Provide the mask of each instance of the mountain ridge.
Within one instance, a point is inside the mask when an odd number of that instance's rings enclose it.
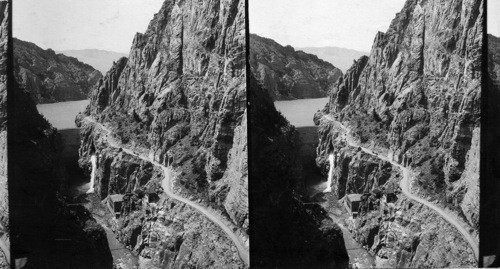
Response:
[[[292,46],[283,46],[269,38],[259,36],[255,34],[250,34],[250,56],[249,60],[251,69],[256,79],[260,81],[264,88],[269,91],[271,97],[275,100],[285,100],[326,97],[328,91],[342,74],[338,68],[314,55],[299,50],[295,50]]]

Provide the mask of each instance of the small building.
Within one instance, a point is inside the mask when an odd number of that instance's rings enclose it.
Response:
[[[123,200],[123,196],[125,195],[118,194],[108,195],[108,206],[112,214],[115,214],[115,218],[116,216],[118,218],[120,216]]]
[[[346,196],[345,201],[348,208],[354,216],[358,214],[359,209],[361,200],[362,194],[349,194],[347,195]]]
[[[386,197],[386,202],[389,203],[393,203],[397,201],[397,194],[396,192],[397,188],[398,187],[393,184],[389,185],[384,189],[384,194]]]

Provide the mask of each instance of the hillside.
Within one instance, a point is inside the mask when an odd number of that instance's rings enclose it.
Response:
[[[290,46],[283,46],[270,39],[251,34],[250,37],[250,56],[249,60],[251,69],[255,77],[269,93],[273,100],[283,100],[325,97],[330,89],[342,74],[340,70],[331,64],[318,58],[317,56],[296,50]]]
[[[44,50],[35,44],[14,38],[14,62],[15,76],[18,83],[30,93],[32,99],[38,104],[70,101],[88,99],[88,95],[93,86],[102,78],[101,73],[89,65],[78,61],[78,59],[61,54],[57,54],[51,49]]]

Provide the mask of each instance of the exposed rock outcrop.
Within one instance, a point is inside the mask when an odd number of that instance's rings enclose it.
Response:
[[[384,268],[457,268],[472,267],[476,263],[472,249],[452,226],[432,211],[422,205],[409,200],[400,194],[398,199],[394,204],[362,213],[358,218],[356,222],[351,224],[349,228],[357,241],[369,249],[371,253],[375,254],[377,267]],[[367,199],[361,207],[367,206]]]
[[[175,192],[217,213],[241,238],[242,242],[248,242],[248,186],[246,134],[245,3],[240,0],[198,1],[166,1],[150,23],[145,33],[136,35],[128,58],[119,59],[92,92],[89,108],[76,120],[82,129],[81,165],[90,171],[89,159],[93,154],[97,156],[98,171],[95,188],[101,199],[110,194],[122,194],[127,195],[155,182],[151,177],[153,165],[110,146],[103,131],[84,118],[89,117],[110,129],[113,137],[123,147],[142,154],[178,171],[173,183]],[[158,206],[167,216],[179,211],[196,217],[190,217],[184,234],[169,222],[162,224],[181,236],[186,248],[190,248],[191,260],[182,260],[187,257],[179,252],[167,264],[185,265],[196,264],[202,267],[210,263],[212,267],[241,267],[241,262],[233,251],[219,255],[221,250],[234,248],[231,241],[224,236],[212,241],[203,239],[201,245],[193,246],[189,238],[196,227],[196,234],[209,234],[213,232],[213,225],[199,225],[203,216],[187,206],[170,207],[169,203],[160,202]],[[156,259],[150,255],[155,251],[163,251],[161,246],[144,248],[122,236],[123,244],[135,249],[139,256],[152,262]],[[149,224],[145,221],[138,224],[132,221],[125,222],[120,229],[132,229],[133,222],[143,231],[142,236],[152,235],[146,228]],[[146,214],[139,207],[121,216],[126,219]],[[167,263],[154,263],[159,268]],[[201,255],[208,251],[209,256]]]
[[[370,188],[350,189],[350,192],[367,192],[379,187],[371,183],[378,179],[381,184],[391,172],[387,164],[373,162],[373,158],[345,154],[354,150],[336,139],[341,128],[332,126],[331,120],[322,120],[325,115],[345,124],[351,131],[350,135],[362,145],[391,158],[412,170],[416,174],[412,179],[412,192],[447,209],[456,216],[461,216],[465,226],[475,231],[479,226],[479,154],[481,91],[481,65],[483,26],[483,0],[470,0],[447,2],[408,0],[392,22],[386,33],[380,32],[376,35],[370,56],[358,59],[333,89],[328,103],[323,111],[315,115],[315,121],[320,125],[320,139],[317,162],[326,175],[329,167],[326,156],[332,152],[340,152],[339,164],[334,169],[339,179],[347,181],[337,186],[339,196],[344,194],[343,186],[362,185]],[[435,232],[455,236],[448,226],[442,226]],[[454,264],[456,256],[444,256],[444,264]],[[409,261],[418,263],[418,256],[408,256]],[[364,167],[369,170],[350,171],[357,166]],[[455,244],[467,244],[465,240],[458,240]],[[425,214],[422,209],[414,214]],[[351,177],[346,174],[353,172],[357,173]],[[437,247],[435,252],[444,251]],[[457,245],[457,249],[466,247]],[[442,266],[438,262],[433,266]]]
[[[273,100],[282,100],[312,98],[326,97],[330,89],[343,74],[338,68],[314,55],[306,53],[302,51],[297,51],[291,46],[283,46],[270,39],[251,34],[250,37],[250,58],[249,58],[251,69],[255,77],[269,93]]]
[[[102,78],[102,74],[89,65],[78,61],[78,59],[61,54],[57,54],[51,49],[44,50],[35,44],[17,39],[14,40],[15,76],[20,85],[28,91],[35,103],[49,103],[87,99],[90,91],[95,84]]]
[[[289,268],[314,267],[337,268],[346,267],[349,259],[345,247],[341,229],[329,217],[326,211],[316,204],[305,204],[299,194],[304,192],[304,184],[303,173],[298,155],[298,134],[293,126],[282,116],[277,112],[267,91],[262,88],[252,76],[251,81],[248,89],[251,107],[249,115],[250,131],[250,147],[252,184],[250,190],[252,194],[252,227],[251,244],[256,247],[251,249],[252,266],[259,268]]]
[[[6,257],[10,254],[9,214],[9,207],[7,159],[7,98],[8,76],[7,67],[8,63],[9,33],[10,18],[8,1],[0,1],[0,245],[0,268],[9,268],[9,263],[10,257]]]
[[[482,29],[482,1],[473,0],[449,3],[410,0],[392,22],[388,32],[377,34],[370,56],[360,58],[351,68],[332,92],[331,98],[323,113],[332,113],[341,121],[347,123],[361,143],[371,143],[381,151],[392,154],[395,160],[411,167],[420,174],[415,185],[422,196],[432,197],[463,213],[471,225],[478,228],[478,169],[474,168],[479,136],[474,134],[479,132]],[[463,199],[471,196],[473,200]],[[440,29],[446,29],[444,34]]]

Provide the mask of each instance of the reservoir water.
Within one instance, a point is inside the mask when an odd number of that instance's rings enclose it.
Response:
[[[313,120],[313,116],[318,110],[322,110],[328,102],[329,98],[318,98],[314,99],[304,99],[285,101],[276,101],[275,103],[276,109],[282,113],[290,122],[293,125],[298,128],[303,127],[315,127]]]
[[[90,100],[82,100],[80,101],[75,101],[63,102],[47,104],[40,104],[36,106],[40,114],[42,114],[53,126],[59,130],[70,129],[76,129],[75,119],[76,115],[80,112],[84,111],[87,106],[90,102]]]
[[[319,194],[327,201],[319,204],[329,212],[330,216],[339,226],[342,230],[345,245],[350,259],[350,263],[360,268],[368,268],[374,265],[375,261],[374,257],[357,242],[354,240],[353,236],[346,227],[344,220],[350,216],[335,199],[331,193],[322,193],[331,190],[329,185],[331,182],[327,179],[332,177],[332,170],[329,171],[329,175],[322,175],[317,167],[315,163],[316,153],[316,149],[318,142],[318,130],[313,121],[314,114],[319,110],[323,109],[328,102],[328,98],[321,98],[317,99],[306,99],[287,101],[278,101],[274,103],[276,107],[290,123],[294,125],[299,133],[301,141],[301,146],[299,152],[304,169],[307,175],[306,182],[305,182],[308,189],[308,196],[311,198]],[[332,155],[328,157],[331,166],[332,165],[334,156]]]
[[[78,151],[80,144],[79,130],[75,123],[75,119],[79,112],[83,112],[91,100],[82,100],[78,101],[72,101],[37,105],[38,111],[58,130],[61,135],[63,144],[63,151],[62,153],[68,175],[69,196],[75,196],[84,193],[90,188],[89,180],[78,165]]]
[[[37,105],[38,111],[58,130],[62,137],[64,149],[63,156],[65,163],[68,181],[68,195],[74,198],[77,203],[84,203],[86,208],[90,210],[97,221],[105,230],[113,261],[117,268],[137,268],[138,264],[138,258],[120,242],[117,240],[116,236],[111,229],[109,223],[110,218],[109,214],[98,198],[93,194],[93,188],[96,166],[96,159],[93,155],[91,159],[92,172],[89,179],[78,165],[78,151],[80,144],[79,130],[75,123],[76,116],[85,109],[90,102],[89,100],[75,101]]]
[[[328,102],[329,98],[317,98],[315,99],[303,99],[287,101],[277,101],[274,103],[276,107],[291,124],[295,126],[299,134],[301,140],[299,152],[302,164],[307,175],[305,183],[308,189],[308,196],[311,197],[324,191],[327,187],[326,176],[321,174],[315,162],[317,145],[319,140],[318,131],[313,121],[314,114],[319,110],[322,110]]]

